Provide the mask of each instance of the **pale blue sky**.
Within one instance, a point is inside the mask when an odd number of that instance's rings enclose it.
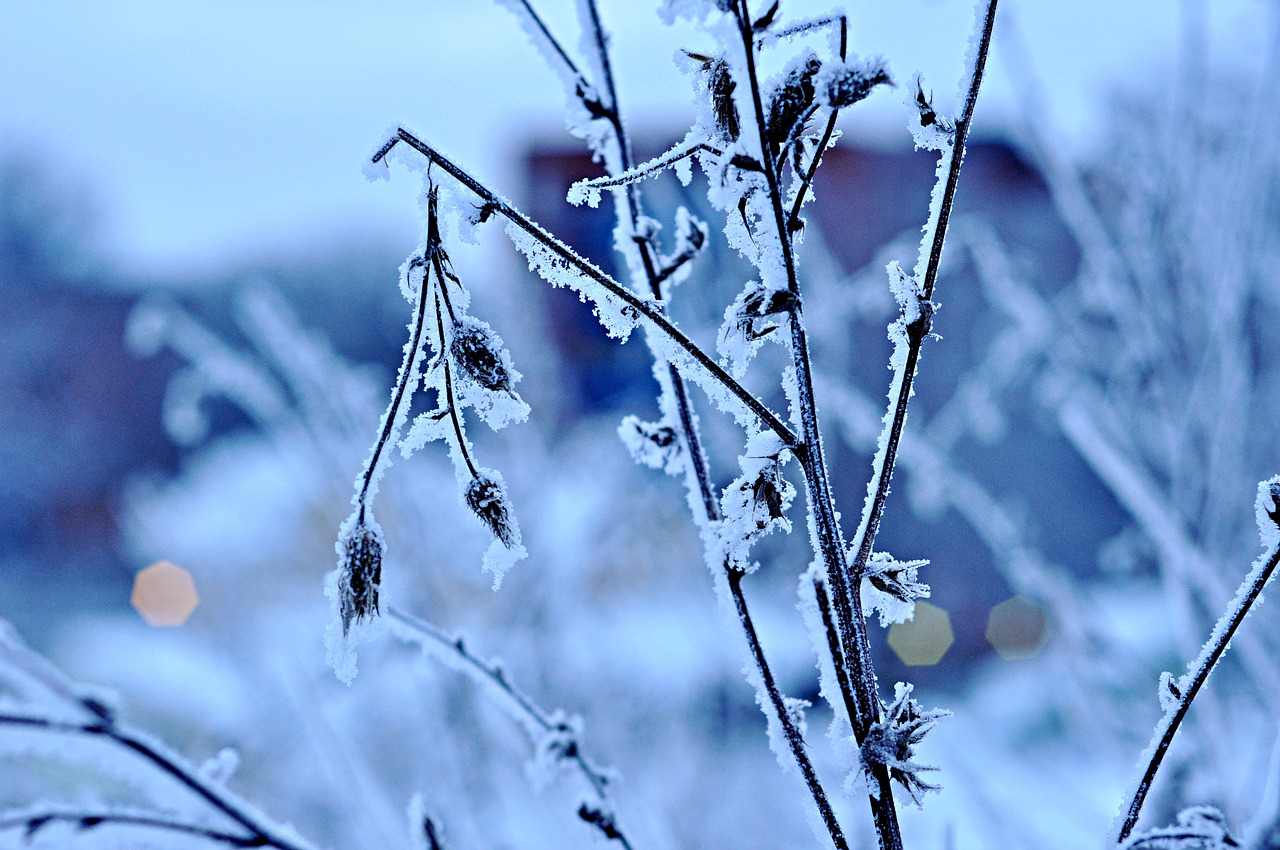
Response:
[[[103,245],[110,256],[142,274],[182,273],[243,258],[377,231],[408,245],[416,232],[413,181],[367,184],[359,164],[386,126],[401,121],[422,131],[507,192],[516,193],[519,178],[511,160],[534,136],[554,138],[562,128],[559,87],[507,15],[484,0],[372,0],[361,4],[329,0],[0,0],[0,155],[35,151],[68,180],[86,181],[103,214]],[[1183,4],[1169,0],[1064,3],[1045,0],[1004,1],[1017,18],[1050,91],[1055,120],[1071,144],[1088,144],[1104,94],[1126,79],[1157,80],[1173,65]],[[942,101],[952,98],[973,10],[972,0],[881,0],[847,4],[854,23],[853,50],[884,55],[900,79],[919,67]],[[601,0],[605,18],[613,30],[624,99],[633,127],[676,133],[688,114],[686,86],[670,59],[678,45],[697,44],[697,36],[660,26],[650,0]],[[1255,66],[1267,33],[1261,0],[1212,2],[1210,36],[1216,59]],[[845,129],[883,144],[907,143],[900,96],[884,94],[850,117]],[[1007,70],[996,56],[979,119],[991,128],[1006,120],[1013,109]],[[573,44],[572,0],[543,0],[539,8]],[[830,9],[830,0],[789,0],[782,10],[791,17]]]

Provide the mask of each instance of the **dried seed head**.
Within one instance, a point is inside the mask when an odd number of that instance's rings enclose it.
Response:
[[[741,306],[736,315],[736,327],[739,334],[751,342],[768,335],[780,327],[796,305],[796,297],[788,290],[774,290],[757,283],[742,297]]]
[[[341,539],[343,562],[340,584],[339,613],[341,617],[344,635],[348,634],[351,624],[377,615],[379,611],[379,595],[382,560],[384,546],[381,532],[359,520]]]
[[[736,84],[729,71],[727,62],[723,58],[715,57],[705,63],[704,68],[707,75],[707,85],[711,98],[712,110],[717,132],[721,139],[729,142],[736,141],[740,133],[740,117],[733,96]]]
[[[834,63],[824,68],[817,81],[818,96],[823,104],[830,108],[844,108],[865,99],[877,85],[892,83],[883,59],[873,58],[862,62],[857,61]]]
[[[470,317],[464,316],[453,324],[450,353],[460,372],[485,389],[504,392],[511,392],[511,375],[500,340],[488,326]]]
[[[777,148],[781,147],[791,136],[815,98],[814,78],[823,65],[816,55],[811,54],[806,60],[792,68],[778,87],[771,93],[768,104],[766,124],[770,141]]]
[[[519,534],[512,516],[504,485],[481,470],[469,483],[464,495],[466,504],[477,517],[488,527],[493,535],[508,549],[512,549],[520,545]]]

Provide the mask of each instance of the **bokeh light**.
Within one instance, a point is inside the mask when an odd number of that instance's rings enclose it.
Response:
[[[939,662],[954,642],[955,638],[948,613],[943,609],[930,603],[921,601],[915,603],[915,613],[912,620],[891,626],[888,636],[888,644],[902,662],[909,666],[932,666]]]
[[[187,571],[168,561],[159,561],[139,571],[135,577],[131,598],[131,603],[145,621],[152,626],[170,627],[183,625],[198,605],[199,599],[192,577]]]
[[[1010,660],[1020,660],[1034,657],[1041,651],[1047,639],[1047,618],[1043,607],[1035,602],[1020,596],[1015,596],[997,605],[991,610],[985,636],[1001,657]]]

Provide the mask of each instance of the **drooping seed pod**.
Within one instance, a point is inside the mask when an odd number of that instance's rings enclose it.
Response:
[[[488,390],[504,392],[511,392],[511,373],[500,339],[488,326],[468,316],[462,316],[452,325],[452,340],[450,344],[450,353],[461,374]]]
[[[379,595],[384,544],[380,530],[358,520],[340,540],[343,560],[340,582],[339,612],[341,617],[344,636],[349,633],[351,624],[376,616],[379,612]]]
[[[464,498],[468,507],[489,529],[496,539],[509,549],[513,549],[520,545],[520,535],[511,512],[505,488],[502,483],[482,470],[475,475],[466,488]]]

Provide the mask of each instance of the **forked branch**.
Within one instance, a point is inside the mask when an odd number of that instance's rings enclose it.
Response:
[[[713,393],[719,388],[727,391],[767,428],[777,434],[790,449],[797,446],[797,438],[781,420],[672,323],[656,300],[639,296],[575,252],[433,148],[402,127],[373,155],[372,162],[379,163],[399,142],[404,142],[446,172],[480,199],[488,211],[502,216],[580,274],[597,284],[653,327],[693,362],[692,377]]]

